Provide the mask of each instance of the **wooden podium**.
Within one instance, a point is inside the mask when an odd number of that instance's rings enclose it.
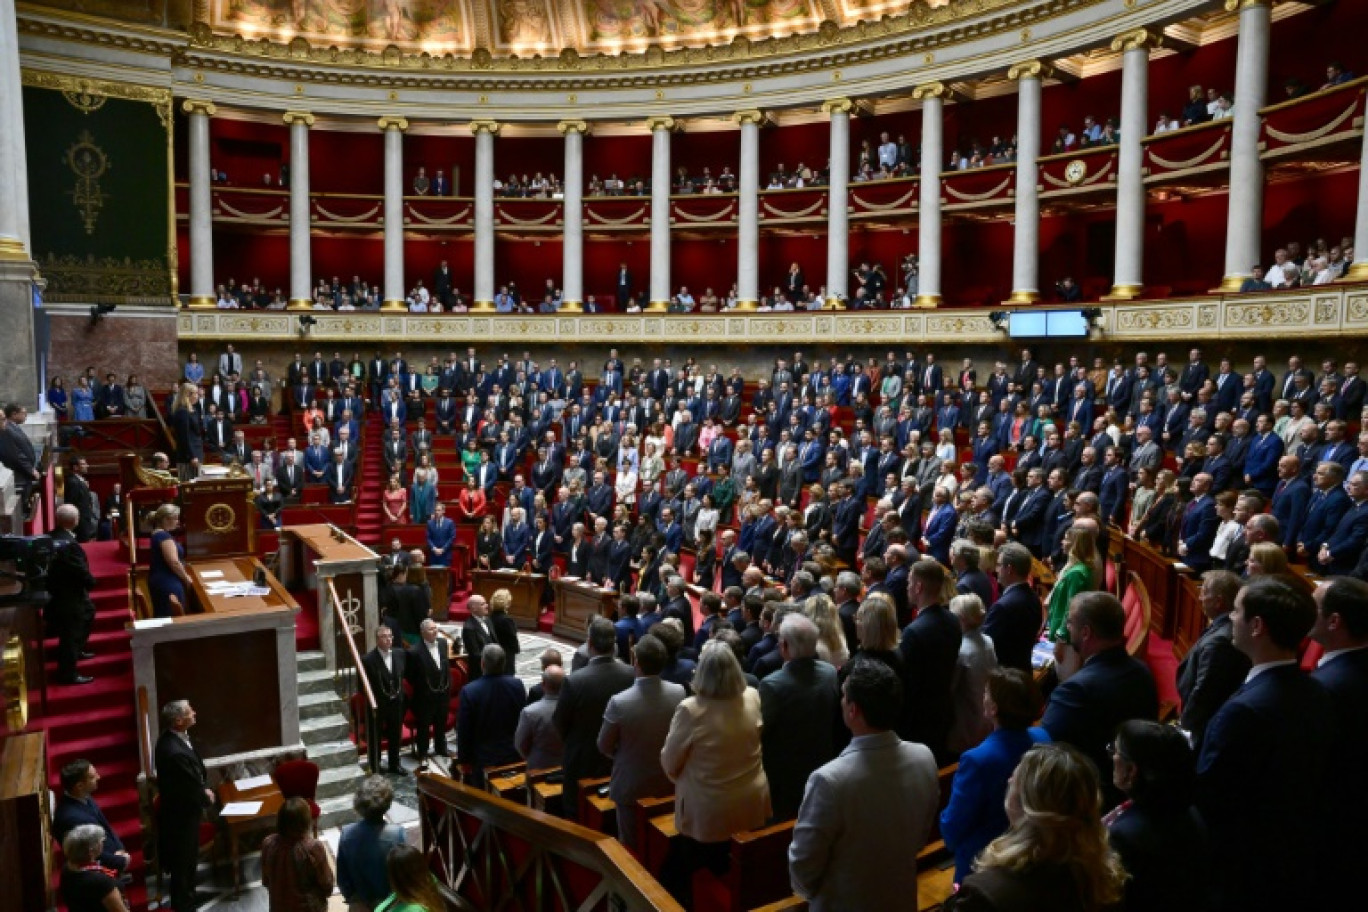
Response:
[[[255,535],[258,519],[253,496],[251,479],[244,474],[240,477],[231,477],[208,479],[202,478],[180,486],[181,521],[185,531],[185,548],[187,560],[235,555],[250,555],[255,553]]]
[[[552,583],[555,595],[555,612],[552,630],[554,634],[579,641],[586,640],[586,630],[589,619],[596,616],[612,619],[616,616],[618,595],[616,590],[603,588],[581,581],[569,582],[555,579]]]
[[[346,633],[336,621],[327,584],[330,579],[336,588],[351,635],[358,636],[356,643],[359,652],[364,653],[374,646],[374,635],[379,622],[379,601],[377,575],[380,558],[374,551],[344,533],[339,539],[332,526],[324,524],[283,527],[280,537],[280,574],[286,585],[312,590],[316,594],[321,646],[328,668],[335,670],[346,648],[342,638]]]
[[[489,601],[495,592],[506,588],[512,596],[512,602],[508,613],[522,629],[536,629],[540,618],[542,600],[547,578],[544,574],[493,571],[477,569],[472,571],[473,594],[479,594]]]

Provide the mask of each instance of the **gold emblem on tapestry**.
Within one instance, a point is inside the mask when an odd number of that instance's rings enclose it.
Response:
[[[75,183],[70,193],[74,204],[83,222],[87,234],[93,234],[98,218],[108,196],[102,191],[99,181],[110,167],[108,156],[95,142],[89,131],[82,131],[77,142],[68,149],[66,159],[68,165],[75,176]]]
[[[63,96],[68,103],[77,109],[88,115],[101,109],[108,100],[106,96],[95,91],[93,86],[88,80],[78,80],[72,89],[63,91]]]

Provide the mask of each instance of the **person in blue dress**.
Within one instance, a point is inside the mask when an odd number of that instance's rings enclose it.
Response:
[[[94,421],[94,399],[93,392],[90,388],[87,378],[80,377],[75,388],[71,392],[71,400],[72,418],[76,421]]]
[[[180,522],[180,508],[172,504],[165,504],[156,510],[151,519],[152,533],[150,553],[150,566],[147,579],[154,617],[172,617],[186,613],[187,601],[187,590],[191,585],[189,574],[183,563],[184,551],[173,535]]]
[[[191,383],[198,384],[203,381],[204,373],[204,366],[199,362],[198,357],[195,353],[190,353],[189,359],[184,368],[184,376],[185,380]]]
[[[46,402],[58,416],[59,420],[65,420],[69,417],[68,396],[63,379],[59,376],[54,377],[46,394]]]

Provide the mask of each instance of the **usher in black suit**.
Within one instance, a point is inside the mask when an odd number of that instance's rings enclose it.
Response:
[[[155,748],[155,762],[160,803],[157,817],[159,854],[161,870],[169,876],[171,905],[176,912],[192,912],[196,908],[195,885],[199,843],[198,833],[204,810],[212,805],[212,800],[206,792],[208,788],[204,764],[193,747],[184,736],[170,730],[161,732]]]
[[[402,683],[405,678],[408,656],[402,648],[390,648],[391,667],[387,669],[378,647],[369,651],[361,661],[377,703],[375,728],[368,732],[368,756],[373,769],[378,770],[382,736],[388,745],[388,764],[391,771],[400,770],[400,754],[405,703]]]

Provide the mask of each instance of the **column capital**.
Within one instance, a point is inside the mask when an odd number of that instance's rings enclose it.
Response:
[[[293,125],[297,123],[301,123],[307,127],[312,127],[315,122],[315,117],[312,113],[296,111],[286,111],[282,116],[284,122],[288,125]]]
[[[653,133],[659,131],[675,131],[681,127],[681,123],[670,116],[662,115],[648,117],[645,122],[648,129]]]
[[[203,100],[185,99],[182,103],[182,109],[185,113],[193,115],[197,114],[211,117],[216,114],[216,107],[211,101]]]
[[[401,132],[405,131],[409,128],[409,123],[407,119],[401,116],[393,115],[388,115],[378,119],[377,124],[378,128],[383,131],[397,130]]]
[[[563,136],[571,133],[588,134],[590,131],[590,125],[584,120],[564,120],[557,123],[557,129]]]
[[[912,94],[914,100],[924,100],[930,98],[944,99],[949,93],[948,87],[943,82],[931,82],[915,87]]]
[[[1008,72],[1008,80],[1017,81],[1030,79],[1043,80],[1052,75],[1053,69],[1049,64],[1041,60],[1035,59],[1020,62],[1012,66]]]
[[[825,114],[832,115],[837,113],[852,114],[856,104],[849,98],[842,97],[838,98],[829,99],[823,102],[821,109]]]
[[[1163,34],[1146,28],[1138,28],[1121,34],[1111,42],[1111,51],[1125,51],[1145,49],[1156,49],[1162,46]]]
[[[1228,12],[1242,11],[1245,9],[1259,7],[1271,7],[1271,0],[1225,0],[1224,8]]]
[[[492,135],[497,136],[501,128],[501,124],[495,120],[487,119],[471,120],[468,126],[471,132],[476,135],[486,132]]]
[[[767,121],[767,117],[765,113],[756,109],[750,109],[736,112],[732,115],[732,119],[737,123],[741,125],[749,124],[762,125]]]

